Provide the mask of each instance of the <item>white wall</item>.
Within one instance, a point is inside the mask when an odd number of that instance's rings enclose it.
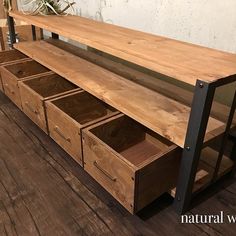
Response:
[[[77,15],[80,15],[98,20],[151,33],[181,40],[225,51],[236,53],[236,0],[150,0],[69,0],[77,3],[75,7]],[[17,0],[20,8],[21,8],[21,2],[25,2],[27,0]]]
[[[76,8],[77,14],[87,17],[123,26],[173,38],[222,50],[236,53],[236,0],[175,0],[177,1],[171,0],[76,0],[77,2]]]

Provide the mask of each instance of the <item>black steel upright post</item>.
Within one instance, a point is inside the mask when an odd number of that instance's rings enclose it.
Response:
[[[32,37],[33,41],[36,41],[36,29],[34,25],[31,26],[32,30]]]
[[[51,32],[53,33],[51,34],[53,39],[59,39],[59,35],[55,33]]]
[[[13,44],[16,43],[16,37],[15,30],[14,21],[13,17],[12,17],[8,15],[7,14],[7,19],[9,31],[10,43],[10,48],[13,48]]]
[[[44,38],[43,30],[44,29],[40,28],[40,39],[43,40]]]
[[[185,145],[183,150],[181,163],[179,173],[179,175],[174,203],[174,207],[179,214],[183,214],[189,207],[192,197],[192,192],[195,178],[203,144],[207,126],[213,100],[215,91],[215,87],[203,81],[197,80],[192,105],[186,137],[185,141]]]
[[[234,131],[230,131],[229,135],[229,139],[233,142],[232,150],[230,156],[230,157],[232,161],[236,162],[236,130],[232,130]]]

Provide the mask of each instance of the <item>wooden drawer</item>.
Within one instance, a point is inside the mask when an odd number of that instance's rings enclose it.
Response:
[[[4,91],[7,96],[21,109],[22,109],[21,101],[21,97],[18,84],[19,81],[24,80],[30,78],[35,78],[39,76],[42,76],[46,74],[51,74],[52,72],[45,67],[41,65],[35,61],[31,60],[27,60],[29,61],[18,62],[13,64],[2,66],[1,70],[2,80]]]
[[[81,132],[82,129],[90,125],[115,115],[119,113],[118,112],[103,102],[94,97],[88,93],[83,91],[79,91],[72,94],[63,96],[63,97],[50,100],[46,102],[46,111],[50,136],[69,154],[81,165],[83,165]]]
[[[8,51],[1,51],[0,54],[0,64],[3,65],[10,63],[11,63],[18,60],[29,59],[26,55],[17,50],[10,50]]]
[[[8,65],[13,63],[17,61],[17,62],[19,61],[28,60],[29,58],[27,56],[16,50],[10,50],[8,51],[1,51],[0,54],[0,66]],[[3,91],[4,91],[2,83],[1,74],[1,68],[0,71],[0,90]]]
[[[87,172],[109,192],[130,212],[134,213],[140,210],[159,196],[165,192],[169,191],[176,183],[181,155],[181,149],[171,143],[158,135],[149,130],[135,121],[122,114],[84,129],[82,134],[83,140],[84,167]]]
[[[78,90],[78,87],[65,79],[56,74],[50,74],[52,75],[47,75],[32,79],[21,81],[19,82],[20,94],[21,92],[22,105],[24,113],[33,121],[44,131],[48,133],[46,118],[45,111],[44,102],[48,100],[74,91]]]

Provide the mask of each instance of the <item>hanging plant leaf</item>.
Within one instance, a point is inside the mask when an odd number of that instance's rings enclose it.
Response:
[[[65,15],[67,10],[70,9],[74,12],[74,10],[73,6],[75,3],[76,2],[71,2],[68,0],[32,0],[28,2],[26,2],[22,5],[27,8],[29,6],[33,6],[31,10],[30,9],[30,13],[23,10],[22,10],[24,14],[28,14],[35,15],[39,14],[44,15]],[[61,8],[62,2],[65,6],[62,10]]]

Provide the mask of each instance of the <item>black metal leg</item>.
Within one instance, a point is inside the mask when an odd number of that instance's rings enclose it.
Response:
[[[208,121],[213,100],[215,91],[215,87],[210,84],[203,82],[198,80],[196,84],[195,90],[189,122],[186,136],[185,145],[183,150],[182,157],[179,174],[174,205],[176,211],[180,214],[184,213],[188,208],[191,202],[192,196],[192,191],[196,174],[204,139]]]
[[[236,141],[233,146],[230,158],[234,161],[236,162]]]
[[[40,28],[40,39],[43,40],[44,39],[43,30],[44,29]]]
[[[54,33],[52,33],[52,38],[55,39],[59,39],[59,35]]]
[[[229,138],[233,143],[233,145],[230,157],[232,159],[230,160],[236,161],[236,132],[235,128],[232,132],[231,130],[229,134]]]
[[[229,135],[230,140],[234,143],[233,144],[232,150],[230,156],[231,159],[234,163],[231,173],[232,176],[234,176],[236,171],[236,130],[232,131],[231,131]]]
[[[32,37],[33,41],[36,41],[36,29],[34,25],[30,26],[32,27]]]
[[[16,43],[16,37],[15,30],[14,21],[13,17],[12,17],[8,15],[7,14],[7,19],[9,31],[10,43],[10,48],[13,48],[13,44]]]

